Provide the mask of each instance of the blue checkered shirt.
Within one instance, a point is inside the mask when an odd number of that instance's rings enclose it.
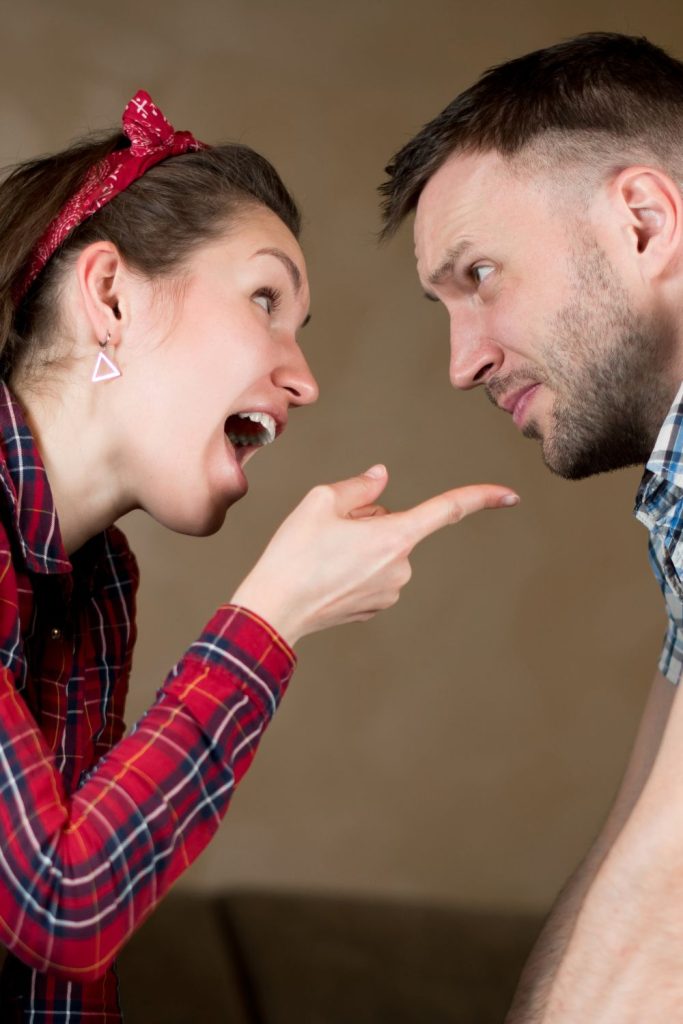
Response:
[[[636,499],[634,514],[649,530],[649,555],[650,563],[664,595],[669,621],[658,668],[673,683],[678,683],[683,667],[683,397],[682,384],[662,427],[647,465]]]

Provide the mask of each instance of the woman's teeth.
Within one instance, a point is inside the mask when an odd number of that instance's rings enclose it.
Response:
[[[264,412],[246,412],[234,414],[229,417],[226,423],[225,432],[233,445],[244,446],[261,446],[274,442],[276,434],[276,423],[272,416]]]

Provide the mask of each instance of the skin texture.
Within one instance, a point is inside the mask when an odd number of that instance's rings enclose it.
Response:
[[[679,187],[658,166],[632,166],[597,176],[589,198],[572,189],[571,167],[522,176],[496,153],[454,154],[427,183],[416,209],[415,238],[418,272],[426,292],[444,304],[450,316],[451,382],[461,390],[483,385],[490,399],[512,414],[517,429],[540,442],[545,461],[552,470],[572,478],[645,461],[683,376],[683,279],[682,202]],[[561,894],[525,970],[506,1024],[639,1024],[683,1019],[683,983],[679,966],[683,953],[683,906],[679,897],[683,841],[683,790],[680,779],[683,708],[680,691],[657,674],[620,792],[597,841]]]
[[[81,251],[63,284],[63,300],[51,354],[61,357],[50,379],[12,382],[24,405],[48,472],[66,550],[71,552],[129,510],[141,507],[163,526],[186,534],[207,535],[219,529],[230,506],[246,494],[245,453],[228,442],[224,429],[228,416],[245,411],[269,412],[282,430],[292,409],[315,402],[319,391],[296,339],[308,316],[310,299],[304,258],[297,241],[273,212],[252,207],[220,237],[195,249],[177,280],[152,282],[131,271],[111,243],[96,243]],[[372,474],[314,488],[284,523],[233,599],[265,617],[291,644],[309,632],[368,617],[395,602],[410,576],[409,555],[415,544],[430,533],[477,510],[516,502],[510,489],[487,484],[457,489],[408,511],[392,515],[376,504],[389,476],[381,466]],[[110,335],[106,350],[121,370],[121,376],[105,383],[90,382],[101,340]]]

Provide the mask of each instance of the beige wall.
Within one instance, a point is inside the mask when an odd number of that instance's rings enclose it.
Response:
[[[300,644],[300,670],[216,841],[185,878],[193,886],[265,885],[325,889],[535,907],[546,905],[598,827],[618,779],[655,661],[664,619],[646,561],[646,533],[629,515],[639,474],[632,472],[570,485],[552,477],[542,466],[536,445],[524,441],[480,393],[456,394],[448,387],[446,314],[421,299],[414,272],[409,229],[381,252],[372,239],[378,224],[374,189],[390,154],[486,66],[580,31],[605,28],[646,34],[683,57],[683,8],[678,4],[607,3],[426,2],[209,2],[38,3],[1,3],[3,22],[0,159],[5,163],[59,145],[85,128],[113,124],[135,87],[146,87],[178,126],[209,140],[241,139],[273,159],[304,207],[314,315],[303,341],[323,391],[317,407],[297,414],[285,438],[250,465],[251,492],[216,538],[193,540],[168,534],[138,513],[124,523],[143,567],[139,641],[128,720],[143,712],[169,668],[218,603],[228,598],[280,519],[312,483],[343,477],[382,459],[392,471],[388,500],[396,508],[458,483],[487,479],[515,485],[525,500],[515,511],[477,517],[428,541],[414,556],[415,579],[397,608],[371,623],[311,638]]]

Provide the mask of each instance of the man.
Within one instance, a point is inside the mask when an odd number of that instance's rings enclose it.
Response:
[[[666,599],[670,623],[659,665],[620,791],[600,836],[559,898],[526,967],[507,1024],[672,1024],[683,1020],[683,699],[676,688],[683,663],[683,193],[683,65],[646,40],[603,33],[586,35],[495,67],[457,98],[394,157],[383,187],[386,238],[413,209],[418,273],[428,297],[445,304],[451,319],[451,381],[459,389],[482,385],[491,401],[508,413],[521,433],[540,442],[545,463],[555,472],[572,479],[635,464],[646,464],[635,512],[649,530],[651,561]]]

